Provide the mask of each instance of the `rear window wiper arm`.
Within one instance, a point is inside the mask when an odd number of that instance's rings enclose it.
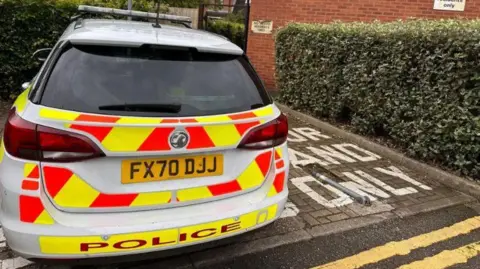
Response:
[[[172,104],[150,103],[137,103],[133,104],[119,104],[103,105],[98,107],[99,110],[123,111],[127,111],[148,112],[159,112],[172,113],[176,113],[180,112],[182,105],[173,103]]]

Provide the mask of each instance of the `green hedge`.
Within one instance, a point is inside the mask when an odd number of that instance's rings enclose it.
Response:
[[[74,13],[74,6],[62,2],[57,5],[53,1],[49,3],[42,1],[0,1],[0,63],[0,95],[4,98],[11,98],[20,92],[22,83],[31,79],[35,74],[39,67],[39,63],[31,58],[32,53],[37,49],[47,47],[53,47],[55,40],[53,37],[58,37],[65,28],[69,21],[68,17]]]
[[[3,99],[14,98],[21,90],[21,84],[31,79],[39,69],[39,64],[36,60],[31,58],[33,52],[38,49],[53,46],[70,22],[70,17],[77,14],[77,6],[82,4],[118,8],[127,8],[127,0],[0,0],[0,95]],[[145,11],[154,11],[156,1],[151,0],[133,0],[133,9]],[[199,2],[199,0],[187,0],[183,1],[179,1],[177,5],[190,6]],[[162,5],[162,12],[168,11],[168,5]],[[177,0],[172,0],[168,1],[173,3]]]
[[[240,47],[244,49],[245,39],[245,32],[244,24],[239,22],[224,20],[209,20],[207,26],[207,30],[214,33],[227,37],[231,41]]]
[[[280,101],[314,116],[348,124],[358,133],[384,137],[403,149],[411,156],[431,162],[444,165],[480,181],[480,20],[443,20],[439,21],[411,20],[406,22],[378,23],[355,23],[347,24],[337,23],[322,25],[292,24],[280,30],[276,36],[276,67]]]

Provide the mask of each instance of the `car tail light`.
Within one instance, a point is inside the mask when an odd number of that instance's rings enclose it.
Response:
[[[288,122],[287,117],[282,113],[278,118],[268,123],[253,129],[249,132],[247,134],[241,142],[238,148],[255,149],[263,149],[277,146],[282,144],[286,141],[288,133]]]
[[[15,109],[11,109],[7,122],[5,126],[4,137],[5,149],[11,155],[18,158],[32,160],[54,162],[71,162],[105,156],[103,152],[90,140],[85,136],[35,124],[25,120],[16,114]]]

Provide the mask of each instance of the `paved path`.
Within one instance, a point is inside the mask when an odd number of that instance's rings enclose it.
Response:
[[[368,249],[366,245],[362,245],[364,239],[361,235],[345,231],[360,227],[375,225],[386,220],[409,217],[414,214],[474,202],[473,198],[444,186],[432,178],[428,178],[420,171],[412,171],[377,154],[322,132],[290,116],[289,154],[291,161],[289,184],[290,195],[286,210],[281,219],[273,224],[253,232],[227,240],[201,246],[204,250],[197,248],[184,250],[193,252],[172,259],[135,262],[131,262],[132,257],[113,260],[122,263],[102,268],[157,268],[161,266],[165,268],[178,268],[207,267],[220,263],[227,263],[232,258],[284,247],[297,243],[301,247],[306,241],[313,250],[318,249],[324,252],[345,247],[338,238],[343,238],[352,245],[363,246],[358,248],[352,248],[347,252],[340,252],[336,255],[324,260],[313,258],[311,251],[301,248],[297,251],[290,249],[306,259],[312,258],[308,267],[328,261]],[[312,164],[323,175],[361,194],[369,196],[373,203],[370,207],[360,205],[343,193],[329,185],[323,184],[308,174],[308,170]],[[13,255],[3,244],[0,237],[0,257],[2,268],[35,268],[39,267]],[[383,229],[385,241],[397,234],[397,229],[408,230],[412,227],[403,227],[407,222],[398,222],[397,226]],[[285,268],[305,268],[302,263],[295,264],[285,261]],[[452,219],[442,213],[437,217],[440,224]],[[157,253],[139,257],[154,259],[163,254]],[[338,236],[328,240],[316,239],[330,235]],[[368,246],[383,243],[372,239]],[[112,262],[107,259],[98,262]],[[278,262],[278,267],[271,268],[282,268]]]

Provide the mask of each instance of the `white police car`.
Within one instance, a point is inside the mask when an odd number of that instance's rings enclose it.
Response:
[[[87,258],[141,253],[181,247],[236,235],[271,223],[281,215],[287,198],[288,159],[286,139],[288,130],[287,120],[266,92],[259,78],[241,49],[224,38],[205,32],[181,27],[122,20],[79,19],[68,27],[45,61],[36,78],[27,85],[12,107],[5,128],[0,150],[0,221],[10,248],[24,257],[32,259]],[[120,14],[119,10],[81,6],[81,10]],[[185,22],[189,20],[171,16],[163,19]],[[147,16],[139,11],[136,16]]]

